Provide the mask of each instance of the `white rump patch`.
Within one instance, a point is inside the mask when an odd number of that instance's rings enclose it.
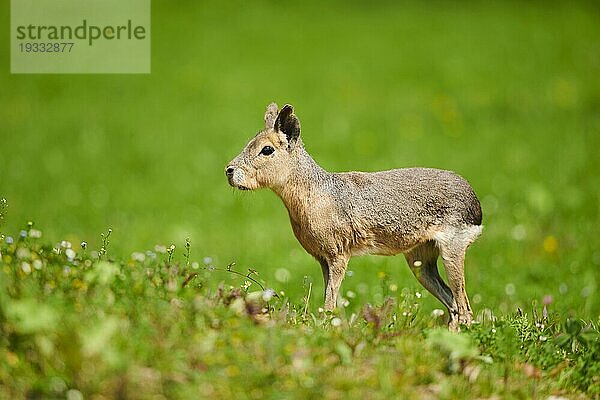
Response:
[[[456,245],[460,243],[465,249],[482,234],[483,225],[470,225],[468,226],[459,228],[455,227],[450,227],[437,231],[433,236],[435,241],[439,244],[444,245],[448,247],[452,244]]]

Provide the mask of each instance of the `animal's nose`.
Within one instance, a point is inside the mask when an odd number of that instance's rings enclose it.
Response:
[[[234,168],[232,167],[227,167],[225,171],[226,176],[228,177],[232,177],[234,172]]]

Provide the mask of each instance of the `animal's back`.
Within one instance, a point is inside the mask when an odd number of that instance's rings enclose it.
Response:
[[[356,229],[368,236],[373,236],[377,247],[408,247],[413,245],[413,238],[417,239],[433,226],[450,225],[454,226],[469,225],[481,225],[482,217],[480,204],[473,190],[466,180],[453,172],[430,168],[404,168],[378,172],[349,172],[335,174],[339,183],[334,186],[334,197],[338,198],[341,206]],[[390,240],[403,240],[398,243],[382,243]]]

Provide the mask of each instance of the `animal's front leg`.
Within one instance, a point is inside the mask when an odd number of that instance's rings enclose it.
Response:
[[[336,308],[337,298],[342,281],[344,277],[348,261],[348,257],[340,256],[327,261],[329,275],[326,283],[325,294],[325,310],[332,310]]]

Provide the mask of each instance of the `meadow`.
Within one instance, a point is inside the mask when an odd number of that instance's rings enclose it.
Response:
[[[152,73],[148,75],[10,75],[7,34],[0,43],[0,198],[7,202],[0,205],[0,398],[187,398],[236,396],[242,398],[428,398],[597,398],[600,394],[599,368],[600,172],[600,29],[597,6],[585,2],[411,3],[226,3],[153,1],[152,8]],[[238,192],[228,186],[223,168],[261,127],[264,109],[270,101],[294,104],[308,152],[327,170],[373,170],[425,165],[455,171],[468,178],[482,202],[485,231],[466,256],[467,292],[480,323],[458,335],[446,334],[440,303],[420,287],[401,256],[353,258],[341,289],[345,306],[334,315],[321,313],[323,285],[319,266],[295,241],[284,206],[272,192]],[[0,8],[0,26],[10,25],[8,7]]]

